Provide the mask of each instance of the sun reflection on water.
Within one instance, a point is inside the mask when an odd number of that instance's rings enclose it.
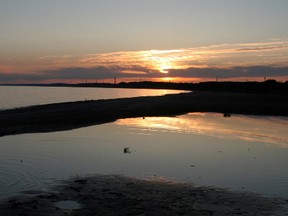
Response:
[[[210,113],[191,113],[186,115],[175,117],[148,117],[144,118],[122,119],[117,121],[115,124],[144,129],[146,134],[156,132],[182,133],[203,135],[226,139],[238,139],[253,142],[260,142],[277,145],[283,147],[288,148],[288,136],[287,131],[288,119],[284,118],[280,119],[279,118],[265,117],[262,118],[254,116],[233,115],[231,118],[223,118],[222,114]]]

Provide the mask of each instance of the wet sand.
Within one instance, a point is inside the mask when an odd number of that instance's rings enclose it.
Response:
[[[8,110],[0,112],[0,136],[25,133],[47,132],[67,130],[104,123],[111,122],[123,118],[154,116],[170,116],[194,112],[213,112],[234,114],[288,116],[288,96],[282,95],[271,95],[232,93],[213,92],[194,92],[190,93],[184,93],[172,95],[143,97],[103,100],[73,102],[43,105]]]
[[[287,215],[287,209],[288,201],[283,199],[271,198],[265,198],[251,193],[237,192],[233,192],[223,189],[211,187],[200,187],[187,183],[172,182],[161,179],[142,180],[128,177],[109,175],[111,176],[104,176],[81,177],[69,180],[49,191],[26,191],[24,195],[10,198],[1,203],[0,208],[0,216],[15,216],[19,215],[23,216],[70,215],[76,216],[101,215],[113,216],[120,215],[124,215],[153,216],[157,215],[176,216],[181,215],[208,216],[212,215],[216,216],[237,215],[265,216],[272,215]],[[62,201],[75,202],[68,206],[59,205]]]

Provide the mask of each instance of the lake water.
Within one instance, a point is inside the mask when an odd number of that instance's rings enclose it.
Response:
[[[152,96],[168,94],[172,94],[179,93],[185,91],[171,90],[164,90],[142,89],[133,89],[95,88],[61,87],[45,87],[23,86],[0,86],[0,110],[18,107],[62,102],[80,101],[87,100],[108,99],[121,98],[143,96]]]
[[[222,114],[206,113],[193,113],[176,117],[166,117],[122,119],[116,122],[62,132],[30,134],[0,137],[0,197],[6,197],[15,194],[19,191],[31,189],[44,189],[54,184],[59,180],[68,178],[72,176],[92,174],[121,174],[143,178],[163,178],[171,180],[192,182],[201,185],[211,185],[235,190],[256,192],[268,196],[288,197],[288,118],[264,117],[233,115],[229,118],[224,118]]]

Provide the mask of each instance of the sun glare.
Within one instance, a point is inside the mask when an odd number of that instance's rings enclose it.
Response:
[[[163,77],[165,78],[161,78],[159,79],[163,82],[171,82],[175,81],[175,79],[171,77]]]
[[[180,52],[182,52],[182,50],[151,50],[145,52],[143,60],[150,63],[152,68],[160,72],[165,74],[169,73],[169,69],[175,68],[175,64],[177,59],[175,56]]]
[[[163,58],[158,58],[156,62],[153,62],[154,65],[157,70],[160,70],[158,71],[165,74],[169,73],[169,69],[173,68],[173,62],[167,58],[165,58],[161,57]]]
[[[163,65],[162,67],[162,64],[159,68],[159,70],[160,72],[165,74],[169,73],[168,69],[172,68],[167,65]]]

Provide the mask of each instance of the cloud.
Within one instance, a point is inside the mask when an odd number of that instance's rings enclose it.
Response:
[[[117,52],[100,54],[96,54],[84,56],[79,59],[80,65],[84,67],[101,66],[109,67],[122,66],[127,67],[130,65],[136,65],[160,71],[164,68],[179,69],[194,67],[223,67],[246,66],[262,65],[265,66],[273,64],[282,64],[288,56],[288,40],[276,40],[275,41],[241,44],[222,44],[203,47],[189,48],[166,50],[155,50],[137,51]]]
[[[152,75],[150,74],[155,74],[158,72],[148,69],[150,68],[146,68],[138,66],[122,67],[112,67],[96,66],[98,67],[86,68],[65,68],[56,70],[44,71],[43,76],[48,78],[51,77],[58,79],[77,79],[81,78],[98,79],[104,79],[116,77],[120,78],[131,77],[137,77],[141,75],[150,76]],[[125,72],[129,70],[129,73]]]
[[[93,79],[130,78],[153,78],[166,77],[203,78],[212,78],[263,77],[288,76],[288,64],[287,60],[288,52],[288,39],[242,44],[222,44],[200,47],[163,50],[125,51],[84,55],[79,56],[65,55],[59,56],[55,55],[38,57],[33,60],[17,61],[11,60],[8,62],[0,59],[0,82],[11,82],[21,80],[33,81],[56,80],[70,80]],[[22,71],[20,74],[17,70]],[[30,67],[30,70],[26,69]]]
[[[0,73],[0,79],[1,83],[12,83],[20,81],[41,81],[43,80],[42,77],[36,74],[32,74],[16,73]]]
[[[214,77],[223,78],[230,78],[251,77],[265,77],[263,76],[271,77],[275,77],[288,76],[288,67],[280,67],[260,66],[253,66],[249,67],[243,67],[221,68],[191,68],[174,70],[170,70],[169,72],[169,76],[172,77],[182,77],[189,78],[187,77],[200,78],[216,78]]]
[[[127,67],[110,67],[98,66],[89,68],[83,67],[72,67],[62,68],[50,70],[44,70],[37,73],[0,73],[0,79],[1,83],[9,82],[26,81],[35,81],[56,80],[63,80],[63,81],[87,79],[95,79],[93,80],[102,79],[111,79],[115,77],[117,78],[154,77],[160,72],[136,65],[134,66],[132,65]]]
[[[275,51],[279,50],[286,49],[288,48],[288,44],[286,40],[276,40],[272,41],[262,42],[255,43],[251,43],[241,44],[235,45],[238,46],[238,50],[237,48],[236,51],[245,51],[250,52],[257,51]]]
[[[100,67],[87,68],[83,68],[77,67],[43,71],[43,72],[35,74],[7,74],[9,73],[1,74],[0,72],[0,79],[2,83],[5,82],[21,81],[32,82],[41,82],[47,80],[62,80],[63,82],[71,80],[81,80],[85,79],[96,80],[119,78],[162,78],[167,76],[170,77],[195,78],[209,78],[213,79],[218,78],[230,78],[253,77],[275,77],[288,76],[288,67],[253,66],[249,67],[216,68],[197,68],[193,67],[184,69],[171,69],[168,74],[159,73],[158,71],[147,68],[139,67],[138,66],[125,68],[126,67],[118,67],[112,68],[104,67],[98,66]]]

